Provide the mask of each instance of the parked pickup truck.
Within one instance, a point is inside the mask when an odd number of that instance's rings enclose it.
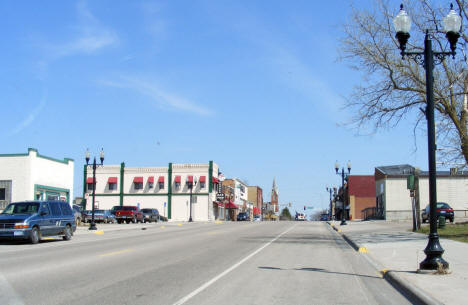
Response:
[[[115,217],[116,221],[120,224],[125,222],[128,223],[132,222],[134,223],[143,221],[143,213],[139,210],[137,206],[120,206],[115,208]]]

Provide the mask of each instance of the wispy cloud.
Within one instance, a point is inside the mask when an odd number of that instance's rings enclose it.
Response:
[[[73,27],[75,33],[71,35],[75,37],[69,41],[58,43],[47,43],[44,47],[50,57],[58,58],[80,54],[91,54],[111,45],[115,45],[118,41],[118,35],[111,29],[101,24],[101,23],[89,10],[85,2],[81,1],[77,6],[78,25]]]
[[[46,94],[44,94],[39,103],[18,125],[9,132],[9,136],[13,136],[19,133],[25,129],[32,124],[45,106],[46,104]]]
[[[159,107],[167,109],[194,113],[199,115],[208,116],[213,115],[213,111],[197,104],[190,100],[175,94],[166,91],[159,86],[156,82],[139,78],[127,77],[122,77],[116,81],[99,81],[98,83],[102,85],[120,88],[125,88],[133,90],[140,94],[151,98],[151,102],[152,102]]]

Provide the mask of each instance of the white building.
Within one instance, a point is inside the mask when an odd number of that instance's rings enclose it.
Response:
[[[131,205],[143,208],[157,208],[160,214],[172,220],[187,221],[190,215],[190,189],[187,182],[191,179],[194,183],[192,190],[192,220],[197,221],[214,220],[214,205],[216,205],[216,189],[218,170],[218,165],[211,161],[205,164],[170,164],[166,167],[126,168],[124,162],[119,166],[99,166],[96,171],[96,189],[95,206],[101,209],[109,209],[117,205]],[[91,210],[92,200],[92,166],[84,166],[84,196],[87,200],[86,208]]]
[[[392,166],[383,166],[375,168],[376,194],[377,213],[385,219],[390,220],[403,220],[412,218],[412,206],[410,192],[407,188],[407,177],[413,173],[413,167],[409,165],[396,165]],[[447,171],[437,171],[437,181],[436,185],[437,193],[437,202],[447,202],[455,211],[455,219],[468,218],[468,172],[463,172],[451,173]],[[429,193],[428,172],[422,171],[419,177],[420,207],[422,211],[429,203]]]
[[[74,160],[67,158],[61,160],[41,155],[35,148],[29,148],[28,153],[22,154],[0,154],[0,209],[3,209],[8,203],[26,200],[61,200],[70,202],[73,194],[73,190]]]

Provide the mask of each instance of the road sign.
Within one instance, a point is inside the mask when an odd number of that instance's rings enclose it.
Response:
[[[220,193],[216,194],[217,201],[218,200],[224,200],[225,198],[225,194],[223,193]]]
[[[312,209],[314,208],[310,206],[308,207],[306,208],[308,209]]]

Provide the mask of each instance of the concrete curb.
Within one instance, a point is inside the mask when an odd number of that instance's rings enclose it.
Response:
[[[443,303],[430,296],[423,290],[405,280],[394,271],[390,270],[387,271],[386,269],[381,267],[380,263],[376,261],[368,255],[365,254],[363,255],[370,264],[378,271],[382,273],[384,279],[388,282],[394,287],[401,292],[414,304],[439,305],[443,305]],[[356,243],[352,238],[348,236],[344,233],[341,233],[340,236],[355,250],[362,253],[367,253],[367,249],[363,247]],[[333,224],[328,223],[334,230],[338,232],[338,230]],[[362,249],[366,249],[364,252]]]

